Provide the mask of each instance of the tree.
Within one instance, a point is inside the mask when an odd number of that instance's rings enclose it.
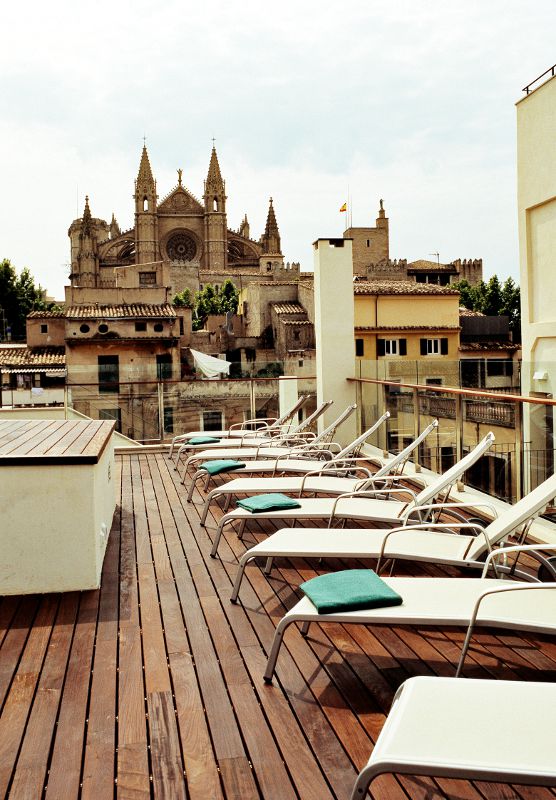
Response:
[[[193,303],[191,295],[191,292],[189,288],[185,288],[182,292],[175,295],[172,302],[174,306],[178,307],[193,308]]]
[[[10,332],[12,340],[24,340],[26,335],[26,317],[32,310],[50,310],[54,308],[54,304],[45,302],[44,297],[45,293],[41,286],[36,286],[30,271],[25,267],[18,276],[9,259],[5,259],[0,262],[0,337],[2,338]]]
[[[503,315],[508,316],[510,329],[513,337],[513,341],[517,343],[521,342],[521,331],[520,290],[510,276],[502,285],[495,274],[487,283],[481,281],[472,287],[466,279],[452,285],[460,291],[460,303],[466,308],[491,316]]]
[[[235,313],[237,311],[239,296],[239,292],[231,280],[226,279],[219,289],[215,289],[212,284],[208,284],[200,291],[195,294],[193,317],[193,330],[199,330],[203,328],[209,315],[225,314],[229,312]]]

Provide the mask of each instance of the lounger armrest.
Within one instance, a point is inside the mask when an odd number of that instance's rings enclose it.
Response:
[[[238,429],[242,429],[247,430],[249,425],[256,425],[261,428],[265,428],[276,422],[278,418],[267,417],[269,418],[259,418],[247,420],[239,423],[235,423],[230,426],[228,430],[230,431]],[[257,429],[253,428],[253,432]]]
[[[490,564],[496,560],[500,556],[504,557],[508,554],[513,553],[518,553],[530,551],[556,551],[556,544],[551,545],[543,543],[526,545],[526,544],[506,546],[491,550],[487,556],[481,577],[485,577],[488,572]],[[542,584],[545,586],[548,584]]]
[[[376,491],[368,490],[362,491],[355,491],[344,493],[335,498],[330,516],[330,522],[335,517],[337,505],[342,500],[348,499],[353,497],[358,498],[366,497],[372,499],[376,497],[376,495],[385,492],[378,490]],[[396,493],[405,494],[406,490],[391,489],[390,493]]]
[[[314,476],[331,475],[338,478],[338,468],[330,466],[330,462],[325,462],[322,467],[307,472],[303,477],[300,489],[300,492],[303,492],[307,480]],[[369,477],[365,477],[360,480],[365,483]],[[369,470],[365,470],[368,476],[372,475]],[[347,472],[349,468],[345,468],[343,471]],[[363,468],[359,468],[361,471]]]
[[[419,523],[417,524],[404,525],[392,529],[386,532],[381,547],[379,561],[384,557],[389,555],[385,551],[386,546],[391,536],[397,533],[405,533],[409,530],[420,530],[436,532],[452,536],[459,535],[453,531],[456,526],[452,523]],[[483,533],[481,526],[476,523],[460,523],[457,527],[461,529],[473,530],[478,533]]]
[[[473,510],[478,507],[488,508],[492,513],[493,519],[497,517],[498,513],[495,507],[491,504],[485,501],[486,502],[475,502],[471,503],[457,502],[443,502],[427,504],[416,506],[406,510],[402,518],[407,519],[414,513],[425,511],[448,511],[458,509],[466,509]]]

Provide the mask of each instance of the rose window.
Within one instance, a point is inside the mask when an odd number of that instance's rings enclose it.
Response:
[[[168,241],[166,248],[168,257],[171,261],[184,262],[192,261],[195,256],[197,248],[194,240],[190,235],[183,233],[176,233]]]

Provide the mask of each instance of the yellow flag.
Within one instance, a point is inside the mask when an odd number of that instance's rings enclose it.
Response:
[[[347,210],[347,204],[345,201],[341,207],[340,207],[339,211],[342,212],[346,212]]]

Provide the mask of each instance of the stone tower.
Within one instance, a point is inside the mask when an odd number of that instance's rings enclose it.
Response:
[[[209,270],[223,270],[227,262],[227,229],[226,206],[225,184],[222,178],[215,147],[213,145],[207,177],[204,186],[205,232],[206,262],[205,267]]]
[[[261,271],[266,272],[275,272],[283,268],[284,258],[281,252],[281,244],[278,226],[273,205],[273,200],[271,196],[269,203],[269,207],[265,229],[260,240],[262,251],[260,258]]]
[[[135,182],[135,240],[136,264],[151,264],[160,258],[158,251],[158,229],[156,182],[153,177],[146,146],[143,149],[137,178]]]
[[[83,216],[73,221],[68,232],[71,243],[71,261],[70,280],[73,285],[80,286],[95,287],[99,285],[99,243],[106,239],[109,233],[109,228],[105,221],[92,217],[88,196],[86,196]]]

